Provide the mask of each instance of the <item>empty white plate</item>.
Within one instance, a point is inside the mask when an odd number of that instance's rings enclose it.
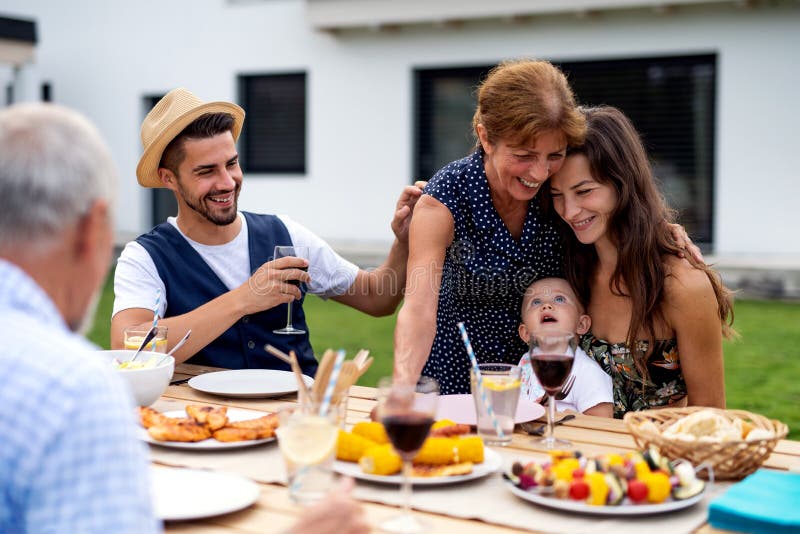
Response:
[[[471,394],[461,394],[457,395],[439,396],[436,419],[448,419],[460,424],[477,425],[475,406],[473,398]],[[520,398],[515,417],[515,423],[519,423],[531,421],[543,416],[545,412],[544,408],[540,405],[524,398]]]
[[[157,517],[166,521],[205,518],[240,510],[256,502],[261,492],[258,484],[249,479],[233,474],[205,470],[156,466],[151,466],[150,471],[153,503]]]
[[[207,393],[230,397],[253,398],[262,398],[280,396],[298,391],[297,382],[293,373],[288,371],[264,369],[242,369],[208,373],[196,376],[189,380],[188,385],[194,389]],[[305,383],[309,386],[314,383],[311,377],[303,376]]]

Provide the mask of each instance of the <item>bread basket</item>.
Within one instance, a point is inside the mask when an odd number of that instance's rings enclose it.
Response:
[[[713,467],[715,479],[740,479],[755,471],[771,453],[779,440],[787,436],[788,428],[785,423],[743,410],[727,410],[699,407],[685,407],[648,410],[625,413],[624,420],[638,447],[644,450],[651,445],[657,446],[661,454],[672,460],[684,458],[696,466],[705,462]],[[732,422],[736,417],[755,427],[772,432],[773,438],[747,440],[715,441],[697,440],[689,441],[663,436],[662,432],[675,422],[682,418],[700,410],[710,410]],[[648,420],[651,424],[643,425]]]

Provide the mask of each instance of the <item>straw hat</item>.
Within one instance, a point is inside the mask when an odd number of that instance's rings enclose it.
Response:
[[[141,127],[141,138],[144,151],[140,159],[136,172],[139,184],[145,187],[163,187],[157,171],[163,152],[167,145],[191,123],[202,115],[209,113],[229,113],[234,119],[232,130],[234,141],[239,138],[245,114],[243,109],[237,105],[227,102],[204,102],[184,88],[176,88],[165,95],[146,116]]]

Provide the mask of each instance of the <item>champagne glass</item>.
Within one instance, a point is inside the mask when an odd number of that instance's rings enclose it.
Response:
[[[561,390],[565,381],[571,372],[578,343],[578,338],[574,333],[562,332],[542,334],[533,333],[530,337],[530,350],[529,354],[534,373],[548,396],[547,415],[547,430],[544,437],[537,441],[547,449],[572,446],[570,441],[554,438],[554,427],[556,396]]]
[[[274,251],[274,260],[285,257],[296,257],[309,260],[309,248],[304,246],[275,246]],[[285,327],[280,329],[274,330],[273,333],[289,335],[306,334],[305,330],[299,329],[292,326],[292,309],[293,301],[288,302],[287,323]],[[288,280],[286,282],[300,287],[300,281],[296,280]],[[304,267],[299,270],[307,271],[309,267]]]
[[[439,390],[438,382],[432,378],[422,376],[416,384],[394,382],[391,378],[384,378],[379,382],[377,414],[385,429],[394,449],[403,460],[402,483],[403,507],[401,514],[390,518],[380,525],[380,529],[387,532],[404,533],[418,533],[427,530],[426,525],[413,516],[410,509],[411,489],[410,479],[413,459],[425,441],[435,418],[437,398]]]

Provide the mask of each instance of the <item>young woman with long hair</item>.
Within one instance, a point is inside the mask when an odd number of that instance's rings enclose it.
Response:
[[[722,338],[733,334],[731,327],[733,316],[731,293],[722,283],[717,273],[704,263],[691,257],[682,258],[680,246],[675,240],[670,226],[675,217],[660,193],[641,139],[631,122],[616,108],[606,106],[582,110],[588,123],[584,144],[570,148],[565,163],[542,190],[561,219],[566,275],[588,305],[588,313],[592,318],[592,331],[582,339],[583,349],[611,375],[614,386],[615,416],[620,418],[626,411],[673,405],[725,406]]]

